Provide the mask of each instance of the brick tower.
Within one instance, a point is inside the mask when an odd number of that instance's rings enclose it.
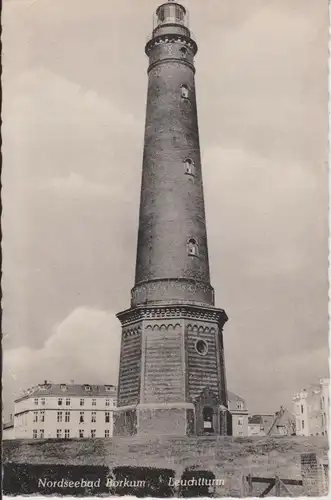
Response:
[[[115,435],[199,435],[205,433],[217,435],[226,433],[226,387],[222,330],[227,317],[224,311],[214,307],[214,291],[210,283],[210,279],[196,101],[194,57],[198,49],[187,25],[187,11],[178,2],[168,1],[157,8],[152,36],[144,49],[149,58],[147,103],[135,283],[131,293],[131,307],[117,315],[122,325],[122,333],[118,393],[118,403],[114,431]]]

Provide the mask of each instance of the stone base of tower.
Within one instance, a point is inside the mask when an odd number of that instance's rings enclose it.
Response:
[[[224,311],[208,305],[186,304],[171,304],[154,306],[150,304],[129,309],[118,314],[122,327],[122,335],[117,406],[114,416],[114,436],[187,436],[208,434],[215,435],[226,435],[223,415],[227,405],[222,329],[227,317]]]
[[[213,409],[213,416],[211,420],[209,428],[205,428],[205,423],[203,419],[203,412],[201,406],[201,401],[205,400],[206,390],[191,408],[185,407],[169,407],[165,408],[145,407],[128,410],[128,409],[123,410],[119,409],[114,413],[114,436],[120,436],[124,437],[129,436],[146,437],[150,438],[164,436],[176,436],[181,437],[199,435],[211,435],[218,436],[227,435],[227,410],[221,405],[216,405]],[[208,408],[212,408],[211,400],[207,402]]]
[[[158,437],[163,435],[174,436],[179,436],[183,437],[192,434],[189,423],[190,420],[189,415],[190,411],[185,408],[161,408],[146,407],[130,410],[131,418],[131,423],[128,417],[129,413],[128,410],[122,410],[118,409],[115,414],[114,425],[114,436],[123,436],[134,435],[144,437]]]

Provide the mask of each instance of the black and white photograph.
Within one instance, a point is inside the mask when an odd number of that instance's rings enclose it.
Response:
[[[3,492],[4,496],[132,497],[316,497],[329,495],[329,327],[328,304],[329,172],[328,115],[329,1],[321,0],[4,0],[2,7],[2,282],[2,436]]]

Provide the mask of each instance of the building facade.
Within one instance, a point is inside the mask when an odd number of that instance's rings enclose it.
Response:
[[[226,413],[227,401],[223,341],[223,325],[228,319],[224,311],[215,307],[214,291],[210,277],[195,85],[194,57],[198,46],[191,36],[186,9],[177,2],[169,1],[158,7],[153,32],[144,49],[149,59],[147,102],[135,281],[131,294],[131,307],[117,315],[122,325],[122,331],[117,406],[114,431],[116,435],[173,435],[226,434]]]
[[[241,397],[231,391],[228,391],[228,409],[231,416],[230,419],[231,422],[228,426],[228,434],[234,436],[248,436],[248,412],[245,399]]]
[[[259,414],[255,414],[250,416],[248,420],[248,436],[266,436],[271,428],[274,422],[275,418],[275,414],[271,413],[261,413]]]
[[[84,438],[110,438],[113,434],[113,415],[116,404],[116,389],[113,385],[67,384],[54,384],[46,382],[30,389],[15,401],[14,420],[14,435],[15,439]]]
[[[297,393],[293,397],[293,410],[296,420],[296,434],[301,436],[324,435],[328,435],[329,415],[329,379],[325,378],[321,378],[318,384],[311,385]]]

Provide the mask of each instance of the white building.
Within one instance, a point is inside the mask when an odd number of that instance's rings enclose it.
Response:
[[[261,413],[259,414],[255,414],[250,416],[248,422],[248,436],[267,436],[275,420],[275,413]]]
[[[231,432],[229,428],[229,433],[233,436],[248,436],[248,412],[245,400],[241,397],[231,391],[228,391],[228,408],[231,415],[231,422],[228,422],[228,426],[230,423]]]
[[[293,410],[296,420],[296,434],[300,436],[327,435],[328,431],[329,417],[329,380],[325,378],[321,378],[318,384],[311,385],[297,393],[293,397]]]
[[[29,389],[15,401],[14,420],[14,435],[15,439],[82,438],[110,438],[113,433],[113,413],[116,406],[116,389],[113,385],[67,384],[55,384],[45,381],[45,383]]]

